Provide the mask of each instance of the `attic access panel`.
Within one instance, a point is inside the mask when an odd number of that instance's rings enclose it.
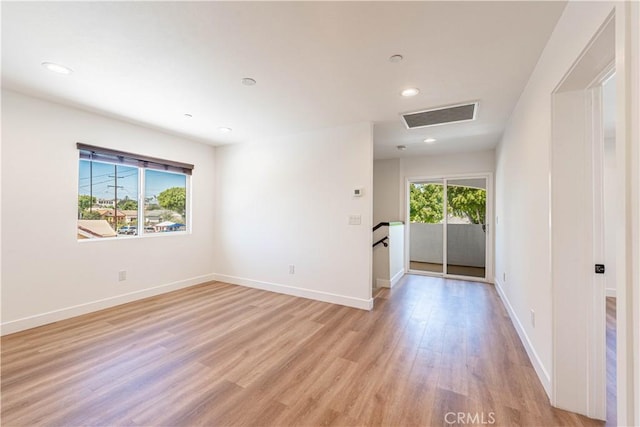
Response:
[[[476,116],[478,102],[444,107],[401,114],[405,126],[409,129],[413,129],[452,123],[456,123],[475,120]]]

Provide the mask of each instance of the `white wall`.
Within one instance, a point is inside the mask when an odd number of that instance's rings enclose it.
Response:
[[[3,90],[2,95],[2,313],[3,333],[8,333],[184,286],[212,279],[213,237],[214,151],[212,147],[97,115]],[[195,168],[192,178],[192,234],[104,241],[78,242],[76,229],[78,178],[78,154],[76,142],[106,147],[194,164]],[[119,270],[127,270],[127,280],[121,283],[117,280]]]
[[[403,221],[401,206],[401,194],[399,191],[400,169],[400,159],[387,159],[383,160],[374,160],[373,191],[373,224],[375,225],[381,222]]]
[[[400,193],[398,189],[400,177],[400,159],[387,159],[385,160],[375,160],[373,168],[373,225],[383,222],[403,221],[401,211]],[[386,286],[395,273],[390,270],[390,264],[391,248],[378,245],[373,250],[373,274],[372,279],[373,287]],[[381,227],[372,234],[374,242],[391,233],[389,227]],[[394,247],[394,257],[399,256],[403,258],[404,252],[404,237],[402,243],[402,248],[396,248],[401,240],[395,239],[393,243]],[[402,270],[404,270],[404,261],[402,261]]]
[[[484,150],[486,151],[470,152],[445,155],[418,157],[406,157],[401,159],[401,175],[403,179],[414,177],[441,177],[449,175],[459,175],[481,173],[492,173],[495,169],[495,150]]]
[[[215,208],[217,241],[215,255],[217,278],[225,281],[367,309],[371,307],[372,181],[373,177],[372,128],[369,122],[278,138],[216,148],[216,199]],[[361,225],[349,225],[349,215],[361,215]],[[353,188],[363,188],[363,197],[352,196]],[[295,274],[289,274],[289,265],[295,265]]]
[[[389,227],[382,227],[374,233],[374,242],[386,236],[388,237],[388,247],[380,244],[373,248],[373,288],[384,287],[394,287],[404,275],[405,271],[404,262],[404,250],[405,246],[404,241],[404,224],[400,222],[392,222]]]
[[[628,328],[627,340],[631,341],[628,354],[624,361],[633,373],[633,377],[628,375],[628,388],[633,391],[633,398],[629,399],[628,405],[618,405],[618,413],[627,410],[626,418],[629,424],[640,425],[640,143],[640,120],[631,120],[626,123],[624,139],[617,135],[617,142],[621,142],[625,145],[624,153],[629,157],[629,168],[625,170],[625,179],[630,196],[627,201],[625,218],[628,218],[629,223],[634,224],[624,242],[629,261],[628,266],[628,283],[625,279],[627,289],[621,290],[617,287],[616,293],[624,292],[626,297],[630,299],[629,307],[635,307],[624,313],[619,312],[618,316],[626,316]],[[629,118],[640,117],[640,3],[632,2],[624,6],[628,14],[630,26],[625,29],[626,39],[626,55],[624,59],[626,66],[625,75],[628,80],[624,83],[629,95],[622,99],[618,98],[617,105],[624,105]],[[618,369],[618,384],[621,384],[620,377],[628,373]],[[622,272],[618,271],[618,287],[622,281],[620,277]],[[622,264],[618,254],[617,261],[618,265]],[[618,82],[618,88],[623,86]]]
[[[372,249],[372,288],[375,288],[385,286],[386,283],[390,283],[391,273],[389,260],[391,251],[389,246],[385,247],[382,243]],[[383,227],[374,233],[374,237],[373,241],[375,242],[387,235],[388,231],[386,227]]]
[[[552,365],[552,307],[550,271],[549,185],[551,120],[551,93],[612,10],[612,3],[569,2],[538,62],[512,114],[496,153],[496,283],[547,393],[550,393]],[[567,163],[564,173],[571,173],[574,167],[583,167],[581,162]],[[535,310],[535,328],[530,319],[530,310]]]
[[[404,246],[405,226],[400,224],[396,225],[391,225],[389,228],[389,240],[390,244],[389,257],[389,266],[390,286],[393,287],[400,279],[404,274]]]
[[[617,345],[618,424],[640,426],[640,143],[640,121],[636,119],[640,116],[640,2],[617,2],[616,7],[616,50],[619,54],[616,58],[616,91],[617,97],[616,108],[619,115],[625,117],[625,121],[616,123],[616,167],[618,171],[618,190],[624,205],[618,218],[620,223],[625,225],[618,228],[616,236],[617,247],[616,260],[617,286]],[[626,399],[621,399],[621,390],[625,391]]]

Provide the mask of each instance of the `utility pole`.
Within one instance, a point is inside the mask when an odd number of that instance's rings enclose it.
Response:
[[[122,176],[118,177],[117,170],[117,165],[114,164],[114,175],[109,175],[110,178],[114,178],[114,185],[109,185],[106,187],[110,188],[114,188],[114,229],[117,233],[118,224],[117,203],[118,200],[117,195],[118,188],[125,188],[122,186],[118,186],[118,178],[125,178]]]

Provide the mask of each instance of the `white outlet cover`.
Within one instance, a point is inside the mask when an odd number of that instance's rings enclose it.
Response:
[[[360,225],[361,223],[361,215],[350,215],[349,218],[349,225]]]

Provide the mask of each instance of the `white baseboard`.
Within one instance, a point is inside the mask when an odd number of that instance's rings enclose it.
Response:
[[[279,284],[219,274],[213,274],[215,280],[232,284],[284,294],[299,297],[337,304],[360,309],[369,310],[373,309],[373,298],[367,299],[362,299],[319,291],[300,288]]]
[[[401,270],[395,274],[390,280],[382,279],[376,279],[376,287],[394,288],[393,287],[401,280],[405,273],[404,270]]]
[[[503,303],[507,310],[513,324],[535,370],[537,375],[540,380],[547,395],[551,400],[551,379],[549,374],[544,367],[527,334],[523,326],[512,307],[502,288],[501,283],[496,278],[495,285],[496,289]]]
[[[390,283],[390,287],[392,288],[401,280],[404,275],[405,274],[404,269],[401,269],[392,277]]]
[[[607,288],[605,289],[606,295],[606,297],[616,297],[616,289],[614,288]]]
[[[157,295],[192,286],[214,280],[214,274],[205,275],[161,285],[120,295],[73,306],[6,322],[1,324],[1,330],[0,335],[5,335],[40,326],[74,317],[119,305]]]

